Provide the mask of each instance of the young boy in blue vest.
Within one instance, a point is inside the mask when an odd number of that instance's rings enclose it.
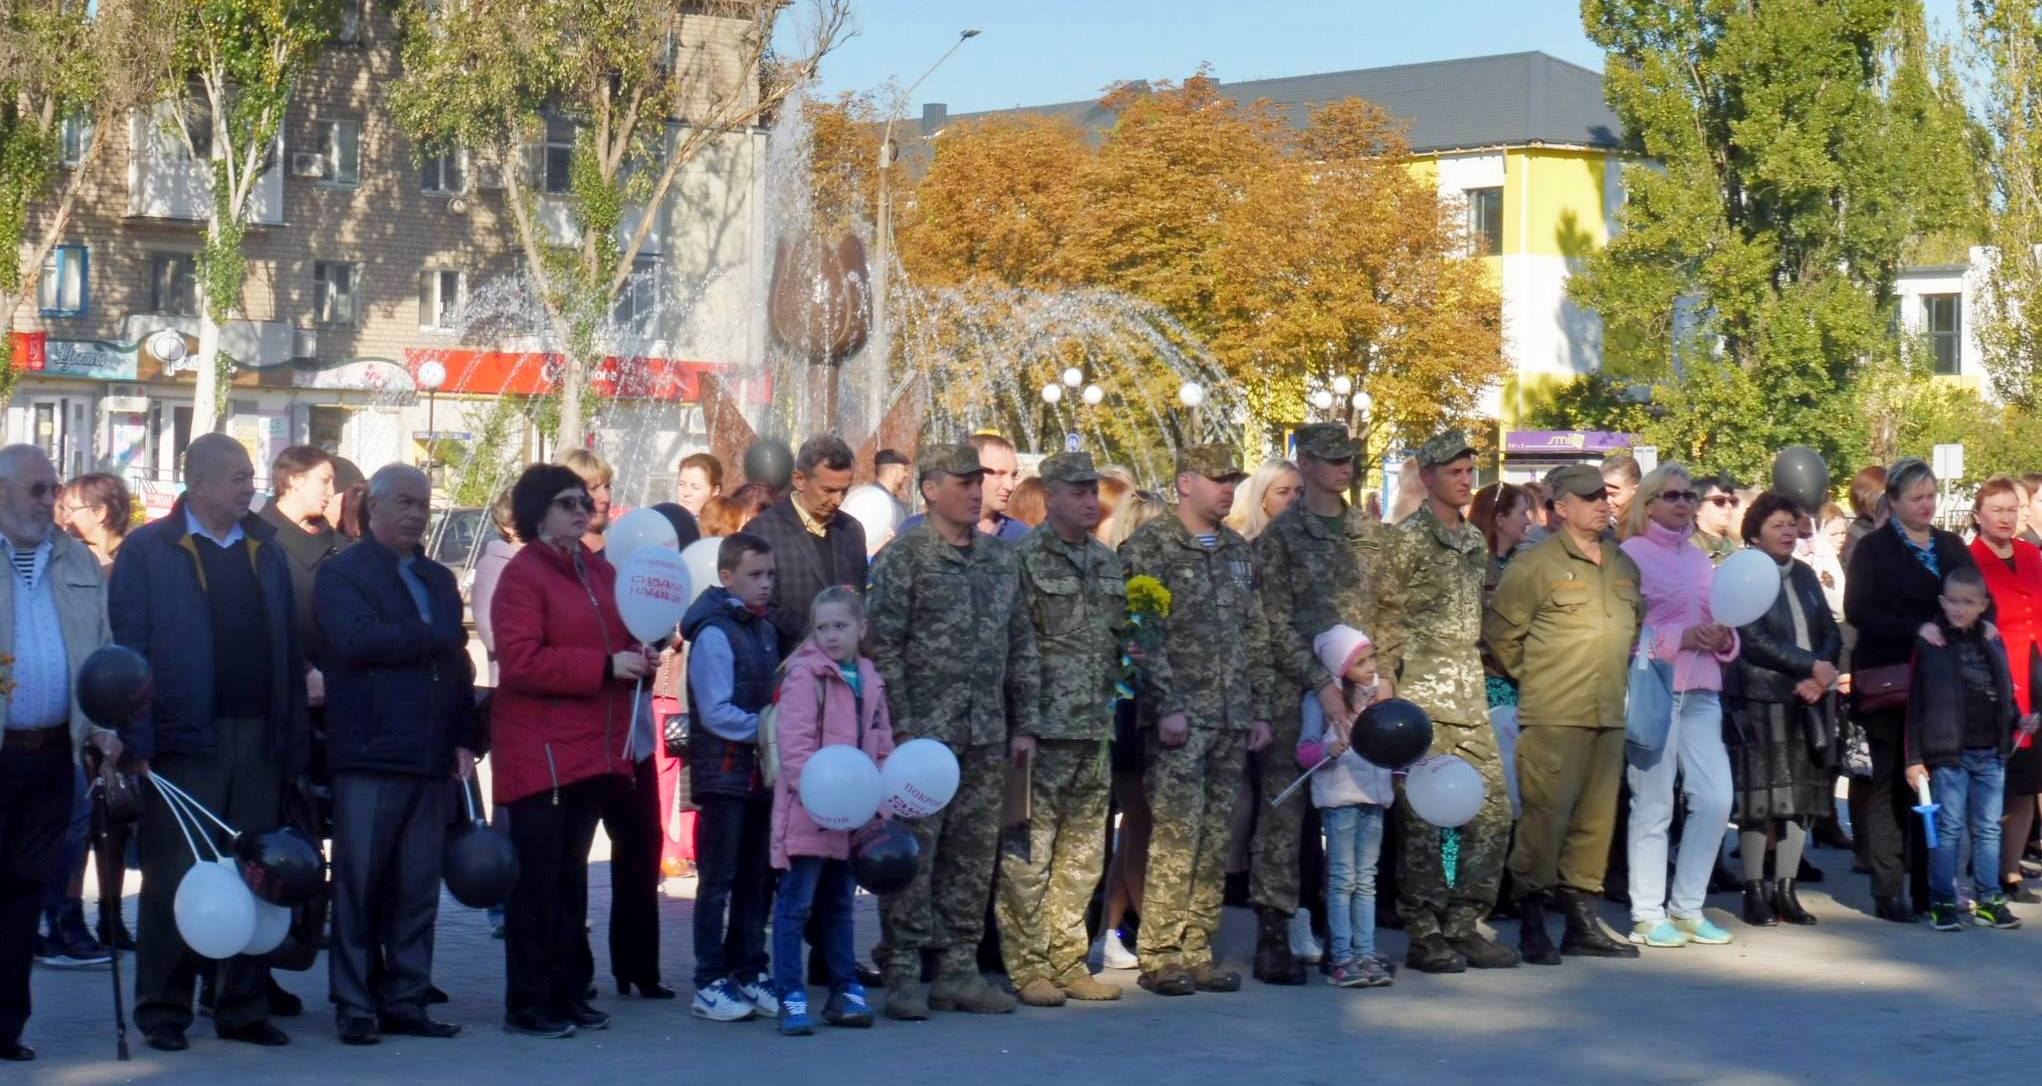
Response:
[[[687,751],[693,801],[699,808],[696,833],[698,884],[693,926],[696,995],[690,1013],[711,1021],[739,1021],[756,1015],[778,1017],[780,1006],[771,982],[764,933],[771,902],[770,833],[772,794],[763,782],[758,761],[758,714],[772,701],[779,655],[775,629],[765,615],[776,578],[775,556],[764,539],[739,531],[722,540],[717,561],[720,584],[703,591],[684,616],[680,629],[690,644],[687,682],[692,724]]]

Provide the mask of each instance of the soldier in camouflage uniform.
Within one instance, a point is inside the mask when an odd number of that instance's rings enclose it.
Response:
[[[929,1006],[992,1014],[1013,1010],[1014,999],[984,982],[975,961],[995,874],[1006,756],[1011,735],[1035,735],[1040,662],[1013,548],[977,531],[982,469],[971,445],[927,448],[921,459],[921,485],[929,520],[891,542],[872,567],[868,604],[873,657],[885,682],[896,741],[930,737],[946,744],[959,760],[958,792],[946,808],[925,818],[903,820],[920,842],[924,861],[912,885],[882,902],[888,1016],[903,1019],[927,1018]],[[925,1000],[919,983],[923,950],[939,954],[936,983]]]
[[[1315,637],[1338,624],[1365,630],[1377,645],[1382,665],[1382,697],[1389,697],[1401,638],[1392,620],[1400,588],[1386,575],[1395,532],[1346,502],[1360,448],[1342,424],[1326,423],[1304,426],[1295,433],[1299,463],[1306,494],[1269,524],[1255,544],[1280,706],[1272,713],[1274,751],[1294,751],[1301,725],[1300,700],[1305,692],[1316,691],[1329,720],[1343,729],[1351,717],[1340,691],[1340,677],[1328,673],[1312,649]],[[1299,905],[1298,838],[1310,794],[1301,789],[1280,806],[1261,808],[1252,845],[1250,896],[1259,916],[1254,975],[1266,983],[1303,984],[1306,975],[1291,953],[1285,927]],[[1261,760],[1261,795],[1273,798],[1297,776],[1293,759],[1274,757]]]
[[[1481,532],[1460,514],[1472,497],[1476,453],[1459,431],[1448,431],[1424,443],[1416,457],[1429,499],[1397,527],[1396,578],[1404,586],[1400,696],[1424,708],[1434,723],[1432,755],[1457,755],[1479,770],[1487,787],[1483,805],[1476,817],[1452,835],[1418,817],[1399,788],[1400,849],[1397,904],[1410,941],[1406,965],[1424,972],[1461,972],[1471,964],[1481,969],[1517,966],[1518,953],[1483,936],[1476,925],[1493,909],[1507,854],[1512,819],[1502,763],[1488,719],[1485,677],[1479,648],[1488,552]],[[1443,850],[1450,839],[1459,851],[1451,872]]]
[[[1135,531],[1120,554],[1130,577],[1153,576],[1172,594],[1159,643],[1140,660],[1145,696],[1157,722],[1147,737],[1145,788],[1154,816],[1138,950],[1142,987],[1162,995],[1237,991],[1240,977],[1217,966],[1212,955],[1221,911],[1229,825],[1247,751],[1264,749],[1270,741],[1269,712],[1275,697],[1253,555],[1245,540],[1223,524],[1242,473],[1230,448],[1201,445],[1180,453],[1177,509]]]
[[[1116,679],[1127,625],[1127,590],[1120,558],[1091,535],[1099,521],[1098,474],[1089,453],[1068,453],[1047,458],[1038,469],[1046,487],[1047,519],[1014,546],[1041,661],[1040,707],[1035,730],[1015,735],[1016,758],[1030,758],[1030,818],[1003,831],[996,913],[1007,972],[1022,1002],[1033,1006],[1060,1006],[1066,999],[1113,1000],[1121,990],[1095,980],[1088,971],[1085,916],[1103,868],[1109,797],[1107,743],[1113,732]]]

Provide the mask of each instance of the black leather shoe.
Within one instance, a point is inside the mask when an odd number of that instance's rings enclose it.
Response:
[[[1821,884],[1825,878],[1824,872],[1804,856],[1800,862],[1798,870],[1791,880],[1780,880],[1784,881],[1796,881],[1814,884]]]
[[[884,976],[881,971],[868,965],[861,964],[856,968],[855,976],[859,983],[869,990],[880,988],[884,986]]]
[[[185,1051],[189,1045],[184,1029],[173,1025],[163,1024],[148,1028],[145,1032],[145,1041],[151,1048],[167,1052]]]
[[[1639,957],[1639,948],[1625,940],[1612,937],[1599,922],[1595,899],[1587,894],[1567,890],[1562,897],[1566,920],[1561,949],[1564,955],[1633,959]]]
[[[381,1033],[428,1038],[451,1038],[460,1034],[463,1029],[460,1025],[438,1021],[428,1016],[413,1018],[395,1018],[385,1016],[380,1021]]]
[[[677,991],[658,981],[629,981],[619,980],[617,986],[619,996],[629,996],[635,986],[642,998],[658,1000],[669,1000],[677,997]]]
[[[1447,945],[1464,958],[1469,966],[1479,969],[1512,968],[1520,965],[1520,958],[1517,952],[1475,932],[1464,936],[1448,938]]]
[[[37,1058],[36,1050],[31,1047],[16,1040],[8,1042],[0,1042],[0,1061],[23,1062],[32,1061]]]
[[[1468,960],[1450,946],[1442,934],[1434,933],[1412,941],[1408,948],[1405,966],[1420,972],[1436,974],[1449,974],[1465,972],[1468,967]]]
[[[1817,918],[1805,910],[1796,896],[1796,879],[1779,879],[1775,884],[1772,904],[1780,920],[1793,925],[1813,925],[1817,923]]]
[[[1562,957],[1552,942],[1545,926],[1545,899],[1538,895],[1529,895],[1519,900],[1520,942],[1520,953],[1526,963],[1537,965],[1558,965],[1562,963]]]
[[[1753,880],[1744,883],[1742,913],[1745,923],[1757,927],[1768,927],[1777,925],[1778,921],[1769,884],[1763,881]]]
[[[1918,922],[1918,915],[1899,897],[1874,896],[1875,914],[1879,919],[1902,924],[1913,924]]]
[[[217,1030],[217,1034],[221,1039],[267,1047],[277,1047],[289,1044],[290,1037],[277,1027],[265,1020],[260,1020],[248,1025],[231,1029],[223,1028]]]
[[[375,1021],[365,1017],[345,1017],[339,1022],[338,1033],[340,1042],[345,1045],[356,1046],[366,1046],[378,1044],[381,1039]]]
[[[303,1012],[303,1002],[299,997],[280,986],[272,977],[268,982],[268,1014],[274,1017],[295,1017]]]
[[[507,1014],[503,1023],[504,1032],[544,1038],[561,1038],[573,1036],[577,1030],[574,1024],[530,1011],[521,1011]]]
[[[596,1009],[584,1002],[578,1002],[570,1006],[568,1018],[578,1029],[601,1031],[609,1028],[610,1016]]]
[[[435,985],[429,985],[426,1000],[427,1005],[450,1003],[450,996]]]

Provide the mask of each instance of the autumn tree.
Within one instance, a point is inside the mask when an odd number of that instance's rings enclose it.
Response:
[[[2042,10],[2029,0],[1980,0],[1970,6],[1966,29],[1983,74],[1982,105],[1991,143],[1988,174],[1993,190],[1986,235],[1991,250],[1983,278],[1978,319],[1972,323],[1995,394],[2026,409],[2042,408]]]
[[[579,447],[588,417],[584,396],[602,358],[616,346],[612,314],[637,272],[636,260],[664,219],[678,180],[690,166],[772,116],[846,32],[847,0],[811,0],[799,32],[780,36],[800,43],[790,55],[774,51],[775,36],[788,5],[758,0],[404,0],[403,77],[392,94],[393,111],[425,155],[465,148],[499,164],[516,245],[537,297],[545,330],[565,358],[558,399],[557,439],[562,447]],[[540,148],[563,147],[561,162]]]
[[[900,262],[914,282],[950,286],[982,277],[1007,286],[1052,287],[1071,283],[1068,267],[1074,260],[1073,236],[1088,211],[1078,184],[1093,155],[1081,131],[1067,120],[1031,114],[1010,114],[957,123],[944,130],[927,172],[900,208]]]
[[[832,238],[848,232],[869,233],[877,198],[876,147],[880,137],[880,110],[871,95],[846,92],[829,101],[806,99],[802,101],[809,127],[811,146],[811,189],[813,221],[820,234]]]

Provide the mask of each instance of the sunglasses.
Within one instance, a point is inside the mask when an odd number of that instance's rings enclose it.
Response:
[[[1733,496],[1729,495],[1717,494],[1704,499],[1708,503],[1720,507],[1727,507],[1735,504],[1737,499]]]
[[[554,499],[552,504],[557,507],[569,511],[578,510],[592,513],[595,507],[595,503],[591,497],[584,496],[565,496]]]
[[[1671,503],[1693,503],[1699,500],[1699,496],[1695,491],[1667,490],[1659,493],[1655,498]]]
[[[47,483],[17,484],[34,499],[39,501],[53,498],[60,494],[63,488],[63,484],[54,482]]]

